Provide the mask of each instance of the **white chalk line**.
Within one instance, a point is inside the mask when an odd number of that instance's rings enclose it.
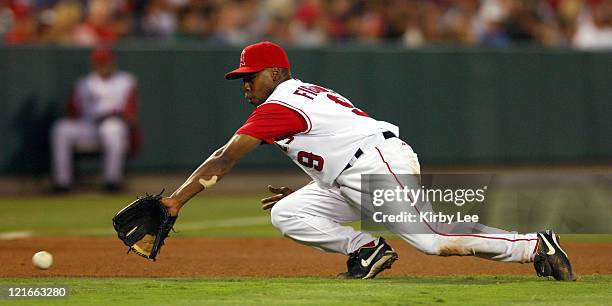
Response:
[[[32,237],[35,233],[31,231],[12,231],[10,232],[6,232],[0,233],[0,240],[8,240],[24,238]]]

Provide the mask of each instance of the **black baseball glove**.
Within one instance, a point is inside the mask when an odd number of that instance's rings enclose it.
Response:
[[[129,248],[128,253],[132,251],[145,258],[154,260],[175,222],[178,216],[171,216],[161,201],[163,191],[159,194],[142,196],[118,212],[113,219],[113,224],[114,228],[118,234],[118,238],[124,242]]]

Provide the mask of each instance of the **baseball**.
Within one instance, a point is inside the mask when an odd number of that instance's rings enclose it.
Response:
[[[53,255],[46,251],[41,251],[36,253],[35,253],[32,258],[32,262],[35,267],[42,270],[45,270],[51,267],[53,263]]]

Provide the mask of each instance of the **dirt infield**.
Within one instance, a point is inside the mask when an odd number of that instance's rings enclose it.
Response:
[[[250,276],[331,276],[344,270],[346,257],[342,255],[325,253],[298,244],[287,239],[187,238],[170,239],[159,256],[157,262],[151,262],[132,254],[126,255],[126,249],[118,239],[106,238],[26,238],[10,240],[0,240],[0,277],[45,276],[72,276],[107,277],[116,276],[145,277]],[[395,263],[392,270],[386,271],[384,275],[530,275],[534,272],[531,264],[511,264],[499,263],[471,257],[440,257],[423,255],[401,241],[391,241],[399,254],[399,261]],[[612,274],[611,243],[564,243],[578,275],[605,274]],[[49,270],[43,271],[35,269],[31,263],[31,256],[38,250],[47,250],[54,255],[54,264]]]

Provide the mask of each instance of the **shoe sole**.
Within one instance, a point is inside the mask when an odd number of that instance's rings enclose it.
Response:
[[[541,239],[548,241],[552,245],[556,252],[560,251],[562,254],[554,254],[563,257],[562,261],[567,262],[567,267],[563,267],[568,270],[569,275],[568,278],[562,277],[559,278],[555,277],[556,280],[573,280],[574,278],[573,272],[571,272],[571,263],[567,254],[561,247],[559,241],[559,237],[556,233],[552,231],[548,231],[546,235],[541,233],[538,233]],[[548,235],[552,239],[548,239]],[[554,272],[554,267],[553,270]]]
[[[375,263],[374,264],[370,270],[370,272],[364,277],[361,279],[369,279],[373,278],[378,274],[384,270],[387,269],[391,268],[392,264],[398,259],[398,256],[396,252],[392,251],[387,251],[384,256]]]

